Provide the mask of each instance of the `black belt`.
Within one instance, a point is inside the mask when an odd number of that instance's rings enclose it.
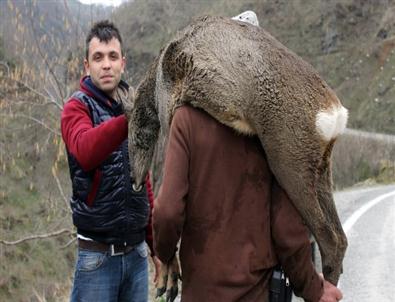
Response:
[[[132,251],[136,246],[136,245],[130,246],[132,245],[112,244],[108,244],[95,241],[85,240],[78,238],[78,246],[80,249],[98,252],[109,252],[110,256],[115,256],[124,255]]]

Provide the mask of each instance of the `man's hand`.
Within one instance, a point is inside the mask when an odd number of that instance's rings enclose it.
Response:
[[[322,274],[320,274],[321,279],[323,280],[324,286],[324,290],[323,294],[320,299],[319,302],[335,302],[340,301],[343,297],[342,292],[335,286],[329,282],[325,280]]]

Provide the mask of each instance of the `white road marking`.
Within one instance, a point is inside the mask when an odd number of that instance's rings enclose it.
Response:
[[[393,195],[395,195],[395,191],[394,191],[387,193],[380,196],[372,200],[357,210],[347,219],[343,225],[343,229],[346,234],[348,234],[351,229],[356,222],[357,222],[359,218],[371,208],[376,205],[380,202]]]
[[[347,236],[348,234],[354,225],[364,213],[365,213],[374,206],[378,204],[380,202],[391,196],[395,195],[395,191],[394,191],[387,193],[380,196],[368,202],[368,203],[361,207],[357,210],[346,220],[344,224],[342,224],[344,232],[345,232]],[[337,286],[340,290],[341,286],[341,285],[340,281],[339,279]]]

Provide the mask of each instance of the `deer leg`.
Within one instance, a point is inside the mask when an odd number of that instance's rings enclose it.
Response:
[[[327,226],[331,228],[336,235],[337,239],[336,246],[332,246],[333,252],[329,255],[325,255],[325,253],[321,252],[322,256],[323,274],[324,272],[325,279],[336,285],[342,272],[342,264],[347,246],[347,239],[342,227],[336,208],[333,198],[332,189],[332,181],[330,163],[328,159],[325,157],[323,163],[320,168],[317,179],[317,193],[320,206],[325,216]]]
[[[263,136],[259,136],[264,147],[267,157],[269,165],[280,186],[286,191],[290,199],[307,225],[319,245],[326,276],[333,284],[337,283],[338,273],[341,269],[341,253],[338,253],[339,241],[339,234],[338,223],[326,218],[327,215],[333,215],[334,208],[330,206],[330,202],[322,202],[328,206],[321,208],[320,199],[324,197],[324,184],[320,184],[320,193],[318,193],[316,176],[318,173],[319,165],[322,161],[322,154],[320,151],[320,146],[315,146],[313,141],[305,144],[310,148],[306,150],[300,150],[300,142],[294,140],[300,140],[300,138],[290,139],[273,142],[273,137],[269,141]],[[325,183],[328,180],[321,180]]]
[[[291,173],[287,175],[294,175],[292,183],[281,181],[282,176],[277,176],[275,170],[273,172],[277,180],[287,193],[295,207],[298,211],[315,238],[319,246],[321,254],[323,266],[323,271],[326,279],[336,285],[341,267],[341,263],[342,259],[340,259],[341,254],[338,253],[339,248],[339,238],[338,233],[333,226],[331,221],[326,218],[326,209],[321,209],[319,198],[311,183],[304,176]],[[300,190],[303,186],[305,190]]]
[[[169,265],[167,264],[161,264],[160,274],[158,278],[158,282],[156,285],[156,298],[160,297],[161,296],[165,293],[167,289],[168,275],[169,269]]]

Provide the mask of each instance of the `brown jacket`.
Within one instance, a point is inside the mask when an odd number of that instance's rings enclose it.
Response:
[[[165,159],[163,181],[153,212],[154,242],[155,251],[162,262],[166,262],[174,255],[178,241],[181,236],[180,255],[182,275],[182,302],[203,301],[267,301],[268,286],[273,266],[280,261],[290,278],[298,293],[308,301],[318,301],[322,293],[322,283],[314,269],[311,259],[311,252],[307,230],[300,217],[284,192],[278,185],[269,168],[261,145],[257,138],[239,135],[230,128],[219,123],[203,111],[186,106],[177,109],[173,117]]]

